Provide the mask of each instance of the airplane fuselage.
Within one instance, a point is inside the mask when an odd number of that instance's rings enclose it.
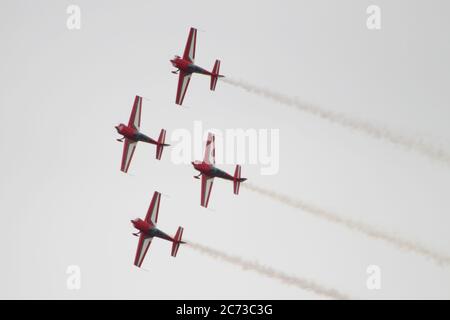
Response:
[[[175,242],[175,240],[171,237],[162,231],[157,228],[156,226],[151,223],[149,223],[139,218],[136,219],[131,221],[133,225],[139,232],[144,234],[148,237],[156,237],[167,240],[168,241]]]
[[[187,60],[185,60],[177,56],[174,59],[170,60],[173,66],[178,69],[189,74],[196,73],[212,76],[212,73],[198,66]]]
[[[192,162],[193,167],[201,173],[209,177],[216,177],[224,179],[233,181],[234,177],[231,175],[220,169],[219,169],[213,165],[205,162],[194,162],[196,161]]]
[[[157,144],[157,141],[156,141],[144,134],[140,132],[136,129],[132,127],[127,126],[123,124],[119,124],[119,125],[115,127],[118,133],[122,135],[126,138],[132,141],[137,142],[139,141],[153,144]]]

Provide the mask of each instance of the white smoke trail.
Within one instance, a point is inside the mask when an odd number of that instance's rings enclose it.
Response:
[[[262,188],[246,182],[242,184],[242,186],[261,195],[265,196],[289,206],[303,211],[324,219],[344,226],[348,228],[362,233],[373,238],[382,240],[404,250],[416,253],[431,259],[438,264],[442,266],[446,265],[450,265],[450,257],[427,248],[421,244],[408,240],[378,229],[366,224],[343,217],[337,214],[315,206],[300,200],[291,198],[285,195],[280,194],[273,191]]]
[[[420,140],[397,133],[387,128],[378,126],[358,119],[352,118],[345,114],[323,109],[317,106],[311,105],[300,101],[296,98],[287,96],[264,88],[253,85],[243,81],[225,77],[220,79],[224,82],[242,89],[246,91],[272,100],[282,104],[296,108],[298,110],[306,112],[347,128],[364,133],[374,138],[387,141],[395,145],[398,145],[410,150],[417,152],[430,158],[444,163],[450,166],[450,153],[440,147],[435,146]]]
[[[201,253],[209,256],[241,267],[246,270],[250,270],[267,277],[278,280],[286,284],[298,287],[299,288],[310,291],[329,298],[342,300],[343,299],[349,299],[348,296],[334,289],[327,288],[310,280],[296,277],[271,268],[262,264],[245,260],[238,256],[230,255],[226,253],[191,241],[187,241],[187,245],[193,249]]]

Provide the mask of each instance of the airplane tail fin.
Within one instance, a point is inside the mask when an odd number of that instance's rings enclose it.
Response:
[[[219,74],[220,68],[220,60],[216,60],[212,71],[210,86],[210,90],[213,91],[214,91],[217,83],[218,78],[224,76]]]
[[[161,129],[161,131],[158,140],[156,152],[156,159],[160,160],[161,158],[164,146],[169,146],[169,144],[165,144],[166,131],[165,129]]]
[[[245,181],[248,179],[244,178],[241,178],[241,167],[240,165],[236,165],[236,169],[235,169],[233,185],[234,190],[234,194],[239,195],[240,183]]]
[[[186,243],[182,241],[183,227],[179,226],[177,231],[175,235],[174,240],[175,240],[172,245],[171,255],[174,257],[176,257],[180,244]]]

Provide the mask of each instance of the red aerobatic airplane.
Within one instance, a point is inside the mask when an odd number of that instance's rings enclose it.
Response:
[[[204,157],[203,161],[193,161],[192,164],[194,168],[200,172],[197,176],[193,177],[199,180],[201,176],[201,206],[207,208],[213,183],[214,178],[216,177],[228,180],[233,181],[234,194],[238,195],[239,193],[240,183],[247,180],[246,178],[241,178],[241,169],[240,165],[236,165],[234,176],[231,175],[215,167],[215,138],[213,134],[209,132],[205,150]]]
[[[160,201],[161,195],[159,192],[155,191],[149,208],[145,220],[138,218],[131,220],[134,227],[139,230],[137,233],[133,233],[133,235],[138,236],[139,240],[134,263],[137,267],[141,267],[142,264],[149,247],[154,237],[161,238],[172,242],[171,256],[176,257],[179,245],[185,243],[182,239],[183,228],[178,226],[178,230],[173,238],[160,230],[156,227],[157,223]]]
[[[175,71],[171,71],[176,75],[179,71],[179,78],[176,99],[176,104],[182,105],[184,97],[188,87],[192,73],[197,73],[207,75],[211,77],[210,86],[210,90],[214,91],[215,89],[218,78],[224,76],[219,74],[220,65],[220,61],[216,60],[212,71],[210,72],[194,64],[196,47],[196,43],[197,29],[191,27],[186,46],[184,52],[183,57],[176,55],[174,59],[170,60],[173,66],[179,70]]]
[[[156,159],[160,160],[164,146],[169,146],[169,144],[165,144],[166,131],[162,128],[159,137],[157,141],[140,132],[141,113],[142,105],[142,97],[136,95],[134,102],[128,125],[122,123],[115,127],[119,134],[124,136],[116,141],[124,142],[123,155],[121,165],[121,171],[127,172],[137,144],[140,141],[156,145]]]

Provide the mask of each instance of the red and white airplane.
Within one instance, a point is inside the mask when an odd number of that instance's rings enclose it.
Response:
[[[186,243],[182,240],[183,228],[179,227],[174,237],[171,237],[157,228],[157,222],[161,195],[159,192],[155,191],[149,208],[145,220],[138,218],[131,220],[134,227],[139,230],[137,233],[133,233],[133,235],[138,236],[139,240],[134,263],[137,267],[141,267],[146,254],[154,237],[161,238],[172,242],[171,256],[176,257],[180,244]]]
[[[191,27],[188,38],[184,52],[183,57],[176,55],[174,59],[170,60],[173,66],[179,70],[171,72],[175,74],[179,73],[179,78],[176,99],[176,104],[182,105],[186,91],[188,87],[192,73],[197,73],[207,75],[211,77],[210,86],[210,90],[214,92],[218,78],[224,76],[219,74],[220,65],[220,61],[216,60],[212,71],[210,72],[194,64],[195,58],[196,45],[197,29]]]
[[[124,142],[123,155],[121,165],[121,171],[127,172],[131,162],[136,146],[139,141],[156,145],[156,159],[160,160],[164,146],[168,146],[170,145],[165,143],[166,130],[162,129],[161,130],[159,137],[157,141],[140,132],[140,128],[142,104],[142,97],[136,95],[133,106],[128,125],[122,123],[115,127],[119,134],[124,136],[116,141]]]
[[[194,168],[200,172],[197,176],[193,177],[199,180],[201,176],[201,206],[207,208],[213,183],[215,177],[221,178],[227,180],[233,181],[233,188],[234,194],[238,195],[239,193],[240,183],[247,180],[246,178],[241,178],[241,165],[236,165],[234,176],[231,175],[215,167],[215,136],[211,133],[209,133],[205,149],[204,157],[203,161],[193,161],[192,164]]]

